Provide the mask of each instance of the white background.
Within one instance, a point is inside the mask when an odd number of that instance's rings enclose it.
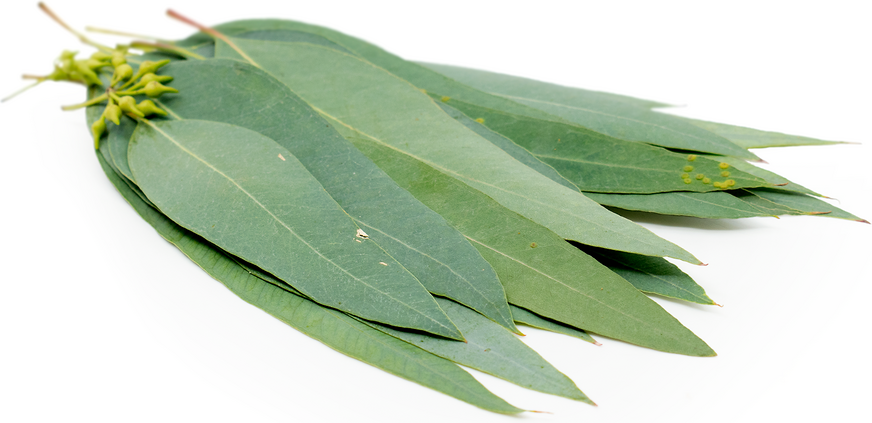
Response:
[[[721,354],[715,358],[694,358],[655,352],[604,338],[599,348],[575,339],[529,329],[524,341],[573,379],[600,407],[595,407],[518,388],[491,377],[473,372],[490,389],[519,407],[553,412],[509,417],[492,414],[348,358],[303,335],[235,297],[158,236],[117,194],[97,165],[82,112],[59,112],[59,105],[82,101],[81,86],[46,83],[0,108],[0,422],[88,421],[93,422],[474,421],[478,422],[637,421],[695,422],[853,420],[868,418],[870,325],[872,226],[821,217],[762,218],[724,221],[630,215],[658,234],[688,249],[710,266],[679,265],[694,277],[723,308],[656,300]],[[872,217],[872,190],[870,29],[867,2],[704,2],[534,2],[524,7],[503,2],[312,2],[114,1],[50,1],[50,5],[78,29],[90,24],[178,39],[191,31],[162,14],[168,5],[208,25],[248,17],[285,17],[324,25],[364,38],[406,58],[473,67],[685,105],[672,113],[809,136],[866,144],[757,150],[772,170],[839,200],[844,208],[866,218]],[[20,88],[19,73],[46,73],[61,49],[80,49],[78,42],[41,14],[33,2],[6,2],[0,7],[1,95]],[[108,43],[121,39],[95,36]]]

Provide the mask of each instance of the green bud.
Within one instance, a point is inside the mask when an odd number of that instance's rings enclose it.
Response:
[[[76,82],[80,82],[84,83],[86,82],[83,75],[78,70],[74,69],[69,71],[67,80]]]
[[[139,67],[137,72],[125,86],[130,84],[134,81],[138,79],[147,74],[152,74],[158,70],[161,67],[171,62],[167,59],[166,59],[156,62],[148,60],[144,61]]]
[[[110,61],[112,56],[106,53],[99,51],[97,51],[90,56],[90,60],[91,59],[103,62],[106,61]]]
[[[112,54],[111,58],[111,62],[112,66],[117,68],[118,67],[122,65],[127,63],[125,54],[120,52],[116,52]]]
[[[166,116],[167,112],[159,108],[150,100],[144,100],[138,104],[137,108],[141,111],[147,116],[158,114],[156,115]]]
[[[143,75],[149,73],[154,73],[160,68],[171,62],[166,58],[165,60],[158,61],[156,62],[148,60],[145,61],[140,65],[138,74]]]
[[[111,85],[114,85],[120,82],[129,78],[133,75],[132,67],[128,64],[122,64],[116,67],[112,79]]]
[[[174,88],[164,86],[160,82],[156,81],[152,81],[147,84],[143,90],[147,96],[154,98],[158,97],[164,93],[168,92],[171,93],[178,93],[179,91]]]
[[[140,78],[139,82],[128,89],[133,90],[139,89],[143,87],[149,83],[153,81],[162,82],[160,83],[167,82],[174,80],[172,76],[164,75],[159,76],[152,73],[147,73]]]
[[[136,103],[134,98],[130,96],[124,96],[119,98],[118,105],[122,111],[135,115],[139,117],[144,117],[144,113],[136,107]]]
[[[101,118],[92,124],[91,128],[94,139],[95,149],[99,149],[99,141],[102,135],[106,130],[105,118],[101,116]]]
[[[54,71],[47,76],[47,79],[55,81],[63,81],[69,79],[69,74],[60,67],[56,65]]]
[[[87,59],[86,61],[87,67],[93,70],[112,65],[107,61],[102,61],[95,59],[91,58],[93,59]]]
[[[74,60],[74,59],[78,52],[74,51],[64,50],[61,54],[59,58],[61,61],[68,60]]]
[[[73,63],[77,71],[82,74],[84,80],[90,85],[101,85],[102,83],[97,75],[88,65],[88,60],[80,60]]]
[[[120,125],[120,118],[122,114],[122,109],[118,105],[114,104],[109,104],[105,109],[102,116],[112,121],[116,125]]]

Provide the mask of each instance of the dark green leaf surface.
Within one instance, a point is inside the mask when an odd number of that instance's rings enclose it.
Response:
[[[173,86],[185,95],[166,96],[161,104],[178,118],[197,119],[228,123],[261,133],[290,151],[321,184],[334,200],[355,220],[371,241],[375,242],[420,280],[431,293],[453,299],[476,310],[513,331],[517,330],[514,326],[502,286],[493,270],[470,243],[440,216],[425,206],[395,183],[283,84],[262,71],[248,64],[230,60],[215,59],[204,61],[172,64],[163,69],[174,76]]]
[[[587,342],[597,345],[601,345],[585,331],[542,317],[525,309],[513,305],[511,306],[513,315],[515,322],[532,327],[566,335],[581,339]]]
[[[726,192],[709,192],[705,193],[685,192],[673,192],[653,194],[622,194],[594,193],[584,192],[586,196],[603,205],[629,210],[649,212],[667,215],[673,215],[706,218],[730,218],[730,219],[773,215],[751,206]]]
[[[569,378],[560,372],[533,350],[528,347],[508,331],[468,309],[449,300],[437,299],[441,307],[464,334],[467,343],[455,342],[418,333],[393,329],[382,325],[371,324],[380,330],[436,355],[509,381],[523,387],[588,403],[594,404]]]
[[[509,155],[448,116],[423,93],[408,83],[356,57],[311,44],[235,39],[235,43],[262,67],[287,85],[310,104],[324,114],[392,148],[402,151],[447,173],[484,192],[499,202],[567,238],[597,246],[649,255],[674,257],[694,263],[700,263],[692,255],[641,227],[606,210],[594,202],[521,164]],[[220,42],[215,49],[218,57],[238,57],[237,53]]]
[[[845,144],[850,142],[832,141],[828,141],[805,137],[774,132],[765,131],[720,123],[685,118],[689,123],[728,139],[736,144],[746,148],[757,148],[818,145]]]
[[[581,249],[635,286],[639,291],[701,304],[714,305],[714,301],[706,295],[705,290],[676,266],[662,258],[651,257],[619,252],[578,245]]]
[[[664,351],[697,356],[716,355],[708,346],[655,303],[643,295],[626,281],[549,230],[502,206],[487,196],[409,156],[348,129],[342,131],[340,126],[340,131],[399,184],[436,212],[440,214],[471,240],[496,271],[505,287],[509,302],[551,319],[579,328],[639,345]]]
[[[581,126],[616,138],[683,150],[698,151],[755,160],[760,158],[725,138],[686,122],[677,117],[651,111],[651,102],[555,85],[523,78],[452,66],[423,64],[429,68],[448,76],[462,83],[489,93],[500,95],[517,102],[543,111]]]
[[[552,167],[583,191],[613,193],[650,193],[674,191],[688,191],[705,192],[718,190],[712,183],[706,184],[697,175],[710,178],[712,182],[733,179],[737,187],[757,187],[770,185],[766,180],[734,169],[728,177],[721,177],[717,158],[697,157],[692,161],[688,160],[689,154],[674,153],[658,147],[617,139],[581,127],[560,123],[535,119],[484,108],[451,99],[447,103],[472,118],[483,119],[483,124],[492,130],[512,140],[529,151],[537,158]]]
[[[254,263],[285,281],[314,301],[369,319],[401,327],[413,328],[455,339],[463,338],[418,280],[373,242],[357,238],[359,228],[293,155],[270,139],[256,132],[231,125],[205,121],[186,120],[158,122],[142,121],[134,133],[129,150],[129,161],[134,178],[150,200],[173,220],[232,254]]]
[[[337,351],[391,373],[441,392],[489,411],[508,414],[514,414],[523,411],[507,403],[493,394],[457,365],[371,328],[355,319],[278,288],[253,276],[227,256],[208,243],[177,225],[139,199],[127,186],[102,157],[97,155],[106,175],[132,207],[167,240],[172,243],[208,273],[244,300],[262,309],[280,320]]]

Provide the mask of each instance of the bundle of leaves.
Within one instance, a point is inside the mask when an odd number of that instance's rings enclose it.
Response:
[[[366,42],[326,28],[285,20],[249,20],[225,23],[176,42],[138,43],[144,54],[105,47],[84,61],[67,52],[47,79],[76,81],[88,86],[87,110],[99,161],[107,177],[135,210],[165,238],[238,296],[306,334],[351,357],[496,413],[523,412],[493,394],[457,365],[468,366],[531,389],[594,404],[570,379],[517,339],[518,323],[596,342],[591,333],[674,354],[714,356],[714,350],[644,294],[655,294],[701,304],[715,304],[700,286],[664,257],[702,264],[691,253],[603,207],[706,218],[809,215],[864,221],[817,198],[822,195],[750,163],[760,160],[749,148],[826,144],[830,142],[671,116],[651,110],[665,104],[469,69],[406,61]]]

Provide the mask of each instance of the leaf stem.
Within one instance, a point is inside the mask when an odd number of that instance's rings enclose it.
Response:
[[[108,100],[108,95],[104,93],[100,96],[94,98],[85,102],[73,105],[62,106],[62,110],[67,111],[74,110],[100,103],[100,102]]]
[[[113,52],[111,48],[95,42],[91,40],[86,36],[80,32],[77,31],[68,25],[62,20],[50,9],[42,1],[38,5],[40,9],[60,25],[74,35],[78,37],[81,42],[99,49],[105,52]]]
[[[114,30],[88,26],[84,29],[89,32],[100,33],[121,36],[132,38],[135,38],[152,40],[167,44],[174,44],[173,41],[163,39],[147,35],[137,34]]]
[[[45,81],[44,77],[43,79],[38,79],[33,83],[26,86],[9,95],[1,100],[0,101],[1,102],[5,102],[26,91]]]
[[[178,13],[171,9],[168,9],[166,13],[169,16],[182,22],[195,27],[203,32],[220,39],[226,43],[231,47],[247,61],[256,67],[261,68],[258,64],[228,38],[223,34],[216,30],[198,23]]]
[[[135,48],[142,47],[150,47],[162,51],[166,51],[178,54],[186,58],[190,58],[200,60],[205,60],[204,57],[182,47],[177,46],[160,42],[151,43],[146,41],[135,40],[130,43],[130,46]]]

